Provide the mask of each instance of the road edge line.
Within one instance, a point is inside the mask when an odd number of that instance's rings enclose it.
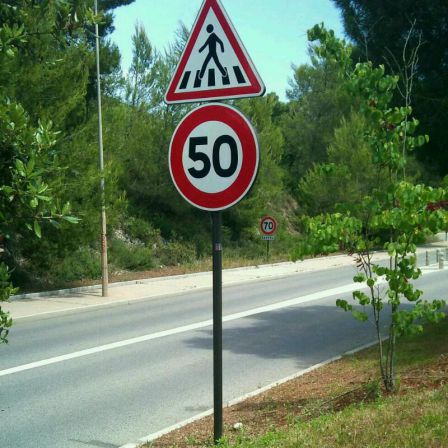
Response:
[[[344,352],[340,355],[333,357],[283,378],[275,382],[271,383],[256,390],[243,395],[235,399],[228,401],[223,408],[228,408],[238,404],[250,398],[254,397],[285,383],[295,379],[326,365],[339,360],[348,355],[352,355],[358,352],[378,344],[377,340]],[[142,445],[153,441],[171,432],[182,428],[203,418],[213,414],[213,409],[208,409],[208,410],[180,422],[158,431],[150,434],[141,438],[135,443],[128,443],[117,448],[138,448]]]

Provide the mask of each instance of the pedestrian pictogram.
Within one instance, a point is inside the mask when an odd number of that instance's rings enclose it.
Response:
[[[259,156],[259,150],[255,131],[246,117],[233,107],[221,104],[212,103],[193,110],[183,119],[176,129],[172,138],[169,155],[169,164],[171,176],[176,187],[182,196],[191,204],[199,208],[212,211],[223,210],[235,204],[245,196],[254,182],[258,170]]]
[[[208,53],[200,71],[199,78],[202,79],[204,75],[208,65],[212,59],[221,73],[222,77],[228,79],[228,71],[221,64],[218,57],[217,52],[217,44],[219,44],[222,54],[225,51],[223,42],[214,32],[214,27],[210,23],[206,29],[210,35],[205,43],[199,50],[200,54],[206,49],[208,49]]]
[[[261,96],[265,93],[265,87],[228,16],[219,0],[205,0],[200,11],[165,97],[167,104],[206,101],[219,99]]]

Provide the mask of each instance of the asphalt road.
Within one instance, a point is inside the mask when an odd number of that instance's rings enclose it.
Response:
[[[121,305],[18,321],[10,334],[10,345],[0,347],[0,448],[42,448],[89,447],[116,448],[190,417],[212,407],[212,315],[211,290]],[[370,342],[374,339],[373,327],[356,321],[334,305],[336,298],[349,297],[354,268],[340,268],[224,288],[224,400],[228,401],[346,351]],[[429,298],[447,298],[446,287],[447,274],[447,270],[426,274],[419,282]]]

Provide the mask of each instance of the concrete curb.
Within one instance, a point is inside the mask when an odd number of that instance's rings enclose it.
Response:
[[[368,343],[321,362],[275,382],[227,402],[224,407],[227,408],[238,404],[250,398],[254,397],[285,383],[300,377],[319,368],[338,360],[342,359],[345,355],[352,355],[358,352],[376,345],[379,341],[373,341],[375,342]],[[141,438],[135,443],[128,443],[118,448],[137,448],[146,443],[151,442],[175,430],[180,429],[205,417],[212,415],[214,410],[213,409],[209,409],[203,412],[183,421]],[[388,338],[383,338],[384,340]]]
[[[79,287],[56,290],[21,294],[15,295],[10,297],[8,301],[12,301],[24,299],[29,299],[43,297],[55,297],[69,295],[72,293],[80,293],[95,290],[99,290],[103,287],[100,283],[95,285],[92,285]],[[130,285],[145,284],[161,281],[173,280],[204,275],[203,271],[198,273],[182,274],[171,276],[164,276],[145,279],[111,283],[107,286],[111,288]]]
[[[83,293],[95,290],[100,290],[102,286],[101,284],[87,286],[40,292],[19,294],[10,297],[8,301],[11,302],[29,299],[37,299],[43,297],[61,297],[76,293]],[[182,274],[170,276],[153,277],[153,278],[110,283],[108,288],[113,288],[130,285],[142,285],[181,279],[198,277],[204,275],[212,275],[211,271]],[[279,267],[289,265],[297,265],[307,260],[302,261],[274,263],[273,264],[255,265],[225,269],[222,273],[228,273],[253,270],[261,269],[271,267]],[[338,255],[331,255],[324,257],[316,257],[311,260],[321,259],[326,260],[345,258],[349,255],[343,254]],[[288,273],[288,274],[278,275],[275,277],[282,277],[294,274]],[[424,252],[425,248],[419,248],[421,254]],[[433,248],[426,248],[435,251],[437,246]],[[378,251],[374,254],[379,254],[382,252]],[[333,266],[327,268],[330,270]],[[384,253],[386,258],[387,253]]]
[[[101,284],[87,286],[47,291],[20,294],[9,297],[10,302],[26,299],[30,299],[44,297],[55,297],[69,295],[75,293],[79,293],[88,292],[94,290],[100,290],[102,286]],[[196,277],[208,274],[211,275],[211,271],[204,271],[206,272],[201,272],[182,274],[170,276],[164,276],[145,279],[110,283],[109,288],[119,287],[128,285],[147,284]],[[287,265],[295,265],[301,263],[301,261],[295,262],[285,262],[241,267],[225,269],[223,272],[239,272],[245,270],[254,270],[262,268],[275,267],[279,267]],[[333,255],[325,257],[316,257],[328,260],[339,258],[344,258],[348,255]]]
[[[30,299],[42,297],[55,297],[67,295],[74,293],[81,293],[101,289],[101,284],[72,288],[14,295],[10,297],[8,301],[12,302],[17,300]],[[109,288],[131,285],[142,284],[188,278],[192,278],[206,274],[211,274],[211,270],[204,272],[190,273],[171,276],[166,276],[120,282],[110,283]],[[252,270],[269,267],[276,267],[294,264],[299,264],[307,261],[308,259],[294,262],[284,262],[259,265],[253,265],[249,266],[225,269],[223,272],[236,272],[244,270]],[[435,250],[441,247],[446,247],[447,243],[446,237],[444,232],[436,235],[435,240],[427,245],[419,247],[420,251],[431,249]],[[345,258],[349,255],[343,254],[331,255],[323,257],[316,257],[310,260],[320,259],[329,260],[340,258]],[[374,251],[373,254],[379,254],[384,251]],[[388,255],[384,252],[386,256]]]

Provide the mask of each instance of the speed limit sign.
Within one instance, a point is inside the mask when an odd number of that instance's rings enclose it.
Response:
[[[247,193],[255,180],[259,163],[259,147],[255,132],[247,118],[236,109],[227,105],[215,103],[210,103],[193,110],[178,124],[171,141],[169,155],[169,166],[172,179],[178,191],[189,203],[198,208],[211,211],[216,211],[228,208],[240,201]]]
[[[260,229],[263,237],[269,237],[273,238],[276,233],[277,229],[277,222],[274,217],[268,216],[266,216],[261,219],[260,224]]]

